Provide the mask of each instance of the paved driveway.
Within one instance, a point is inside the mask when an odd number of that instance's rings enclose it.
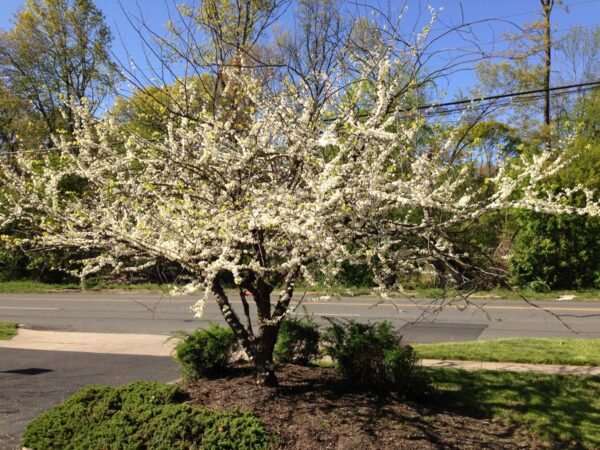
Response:
[[[0,348],[0,450],[19,448],[19,439],[27,424],[43,411],[57,404],[82,387],[91,384],[120,385],[139,379],[153,381],[169,382],[178,379],[179,375],[177,364],[169,357],[83,353],[28,350]]]

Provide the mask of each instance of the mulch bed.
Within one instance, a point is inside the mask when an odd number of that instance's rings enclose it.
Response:
[[[368,394],[354,392],[331,368],[290,366],[278,369],[279,389],[258,388],[250,371],[244,368],[237,369],[228,377],[221,379],[204,379],[186,386],[191,398],[191,403],[215,410],[234,408],[247,411],[260,418],[270,430],[279,436],[282,448],[303,450],[314,449],[498,449],[541,448],[541,444],[526,433],[486,419],[464,416],[438,406],[417,404],[393,395],[379,397]]]

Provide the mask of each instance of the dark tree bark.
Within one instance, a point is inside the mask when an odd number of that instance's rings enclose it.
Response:
[[[253,333],[247,310],[244,308],[249,323],[246,328],[230,305],[229,300],[219,280],[213,281],[212,291],[225,320],[234,333],[240,344],[248,356],[255,370],[257,385],[268,387],[274,387],[278,386],[273,360],[273,353],[283,315],[271,315],[271,296],[272,288],[262,280],[258,279],[255,285],[248,287],[256,303],[258,319],[258,334]]]

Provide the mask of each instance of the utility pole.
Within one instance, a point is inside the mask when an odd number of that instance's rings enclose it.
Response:
[[[552,44],[551,39],[551,26],[550,17],[554,4],[554,0],[540,0],[542,5],[544,21],[543,23],[544,29],[544,51],[545,55],[544,62],[544,73],[543,88],[545,89],[544,108],[544,123],[547,128],[550,124],[550,86],[551,64],[551,48]]]

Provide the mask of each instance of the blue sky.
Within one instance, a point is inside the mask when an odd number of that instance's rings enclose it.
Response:
[[[454,0],[433,0],[429,3],[437,9],[444,7],[439,16],[441,23],[448,24],[458,24],[464,16],[464,21],[470,22],[493,17],[521,24],[532,21],[539,17],[540,7],[540,0],[465,0],[461,2]],[[123,61],[127,61],[127,51],[131,54],[138,67],[143,68],[145,64],[138,35],[132,30],[118,0],[97,0],[96,4],[104,13],[108,23],[115,35],[114,52]],[[553,13],[553,24],[556,37],[562,36],[567,31],[576,26],[589,27],[600,26],[600,0],[566,0],[562,3],[567,7],[568,12],[558,5]],[[173,6],[173,0],[120,0],[126,12],[139,16],[141,7],[142,12],[154,29],[161,29],[167,19],[167,4]],[[462,71],[452,76],[442,88],[444,97],[452,96],[460,89],[466,89],[475,82],[474,74],[469,71]],[[496,22],[478,26],[475,30],[482,42],[502,41],[501,34],[511,29],[509,24]],[[0,28],[5,30],[12,27],[12,15],[25,4],[25,0],[0,0]],[[427,1],[408,0],[409,12],[404,16],[408,24],[413,25],[419,10],[423,12],[423,17],[427,18]],[[399,8],[405,0],[361,0],[363,2]],[[446,40],[442,45],[446,47],[459,47],[465,44],[454,37]],[[281,20],[281,28],[290,27],[292,17],[292,8]],[[346,11],[351,11],[355,2],[348,1],[345,7]]]

